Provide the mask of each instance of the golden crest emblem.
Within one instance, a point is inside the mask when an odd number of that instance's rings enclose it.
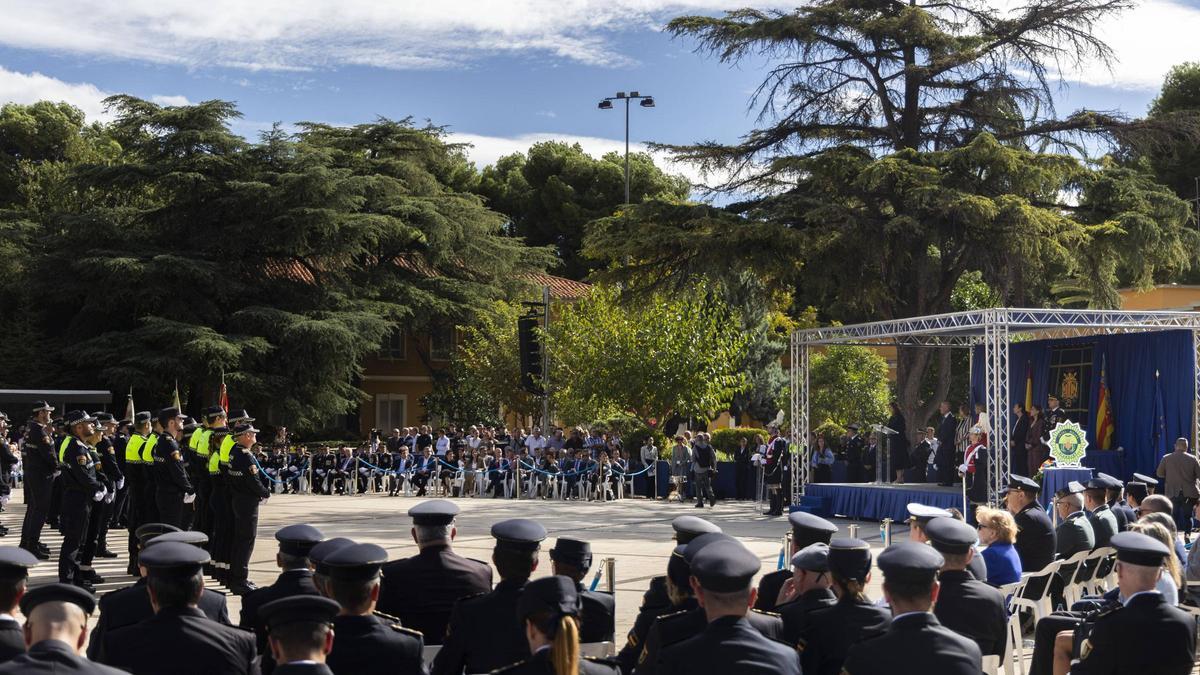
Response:
[[[1079,387],[1078,376],[1075,371],[1068,371],[1063,376],[1060,385],[1060,390],[1062,402],[1068,407],[1078,399],[1079,395]]]

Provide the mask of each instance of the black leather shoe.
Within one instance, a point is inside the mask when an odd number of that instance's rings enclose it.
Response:
[[[104,583],[104,578],[93,570],[80,570],[80,577],[85,581],[92,584]]]
[[[30,551],[29,549],[25,549],[33,555],[39,560],[47,560],[51,557],[49,553],[38,549]]]
[[[90,583],[84,580],[77,580],[74,585],[92,594],[96,593],[95,587]]]
[[[103,548],[95,553],[95,556],[101,558],[106,558],[110,559],[118,557],[118,554],[106,548]]]

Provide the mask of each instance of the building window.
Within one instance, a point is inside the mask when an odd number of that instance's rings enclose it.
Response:
[[[393,429],[406,427],[406,402],[407,396],[402,394],[377,394],[375,398],[376,416],[375,428],[386,436]]]
[[[379,352],[379,358],[386,360],[406,360],[406,332],[402,329],[395,329],[385,336],[383,343]]]
[[[453,325],[447,324],[432,327],[430,337],[430,356],[431,360],[447,361],[452,358],[455,345],[454,337],[455,331]]]

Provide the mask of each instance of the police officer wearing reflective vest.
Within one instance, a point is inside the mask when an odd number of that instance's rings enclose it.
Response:
[[[690,565],[691,583],[708,624],[699,634],[664,649],[657,671],[665,675],[689,675],[693,673],[738,673],[742,675],[800,675],[800,661],[796,651],[789,646],[763,636],[747,619],[756,591],[751,582],[760,569],[761,560],[738,541],[728,538],[705,545],[695,554]]]
[[[492,526],[491,533],[496,540],[492,558],[501,578],[494,590],[484,594],[460,599],[454,606],[444,642],[434,661],[432,671],[433,675],[454,675],[487,672],[530,656],[524,627],[516,617],[517,603],[521,590],[537,567],[540,544],[546,537],[546,530],[540,523],[525,519],[512,519],[499,522]]]
[[[975,642],[943,626],[930,610],[940,592],[936,576],[944,563],[942,555],[931,546],[909,542],[892,544],[879,555],[878,564],[884,576],[883,592],[891,607],[892,619],[887,628],[878,630],[850,648],[841,671],[849,675],[899,675],[936,673],[940,675],[978,675],[982,668],[982,656]]]
[[[141,458],[145,468],[143,484],[143,503],[144,515],[146,522],[162,522],[158,509],[156,484],[159,478],[155,466],[155,451],[163,430],[157,411],[151,418],[151,432],[141,449]]]
[[[94,545],[93,556],[104,558],[116,558],[118,554],[108,549],[107,536],[111,524],[118,511],[117,495],[123,495],[125,479],[118,461],[118,452],[123,452],[123,439],[116,436],[117,422],[112,414],[105,412],[97,412],[93,416],[97,418],[102,439],[96,444],[96,452],[99,456],[102,471],[107,480],[111,492],[102,503],[102,507],[97,510],[94,537],[91,524],[89,527],[89,545]]]
[[[186,474],[186,468],[178,441],[182,431],[184,417],[178,408],[168,407],[159,412],[158,419],[163,431],[159,435],[153,453],[153,468],[155,487],[155,498],[160,521],[183,529],[184,525],[183,511],[185,503],[194,500],[194,490]]]
[[[63,498],[60,515],[63,538],[59,562],[59,582],[77,585],[93,593],[94,589],[80,569],[80,556],[93,504],[103,501],[107,491],[96,475],[98,467],[93,457],[91,443],[96,441],[95,419],[86,412],[77,410],[67,413],[64,422],[71,433],[59,444],[59,459],[63,474]]]
[[[59,470],[51,423],[51,414],[55,409],[43,400],[35,403],[32,412],[33,416],[23,430],[21,450],[23,465],[24,493],[27,506],[22,525],[20,546],[42,560],[50,559],[50,551],[39,539],[49,511],[53,481]]]
[[[211,540],[209,549],[212,559],[207,573],[220,581],[225,579],[228,568],[229,544],[232,528],[232,519],[228,488],[221,465],[221,449],[226,446],[226,440],[232,446],[233,439],[229,437],[230,431],[227,413],[222,410],[219,414],[210,418],[211,432],[208,438],[209,443],[208,476],[210,486],[208,511],[211,530]]]
[[[189,466],[189,477],[196,491],[196,499],[194,503],[195,519],[194,528],[205,533],[211,538],[213,534],[212,529],[211,497],[212,483],[209,471],[209,465],[211,457],[211,438],[216,429],[224,426],[225,411],[218,406],[211,406],[203,410],[202,426],[193,433],[190,444],[194,454],[194,461]]]
[[[798,511],[789,514],[788,518],[792,533],[789,555],[793,557],[796,553],[814,543],[828,543],[838,531],[838,527],[825,519],[809,513]],[[780,591],[787,579],[792,577],[791,571],[786,568],[764,575],[760,580],[755,608],[764,611],[773,611],[776,607]]]
[[[234,594],[243,595],[258,588],[248,581],[248,565],[253,549],[257,530],[259,505],[271,495],[258,478],[259,468],[251,453],[258,430],[248,423],[237,425],[232,436],[235,444],[229,453],[229,468],[226,473],[233,520],[230,547],[230,568],[227,583]]]
[[[115,478],[109,471],[115,469],[115,461],[111,456],[112,451],[111,444],[107,444],[101,425],[106,417],[111,421],[111,415],[103,413],[94,415],[96,432],[89,440],[90,444],[87,450],[97,470],[96,476],[105,491],[103,499],[91,507],[86,527],[78,556],[80,576],[93,585],[103,583],[104,579],[91,568],[99,545],[102,521],[107,521],[111,514],[110,509],[116,494],[117,487]]]
[[[128,532],[128,551],[129,559],[127,574],[138,577],[137,555],[141,545],[135,533],[141,525],[153,521],[148,517],[149,511],[145,502],[145,491],[144,486],[150,468],[142,461],[142,450],[149,438],[151,423],[151,415],[147,410],[135,413],[133,421],[133,430],[125,446],[125,462],[124,471],[127,483],[127,496],[128,510],[126,519]]]
[[[644,648],[646,637],[655,619],[664,614],[674,611],[674,605],[668,592],[667,575],[653,577],[644,596],[633,626],[628,633],[626,643],[616,657],[623,673],[631,673]],[[686,544],[705,533],[721,533],[720,527],[704,519],[694,516],[680,516],[671,521],[676,544]]]

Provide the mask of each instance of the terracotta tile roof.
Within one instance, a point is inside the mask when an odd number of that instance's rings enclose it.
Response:
[[[563,300],[573,300],[581,298],[590,291],[591,286],[585,283],[553,275],[538,273],[529,273],[521,276],[528,282],[538,287],[549,286],[550,294],[553,298]]]

